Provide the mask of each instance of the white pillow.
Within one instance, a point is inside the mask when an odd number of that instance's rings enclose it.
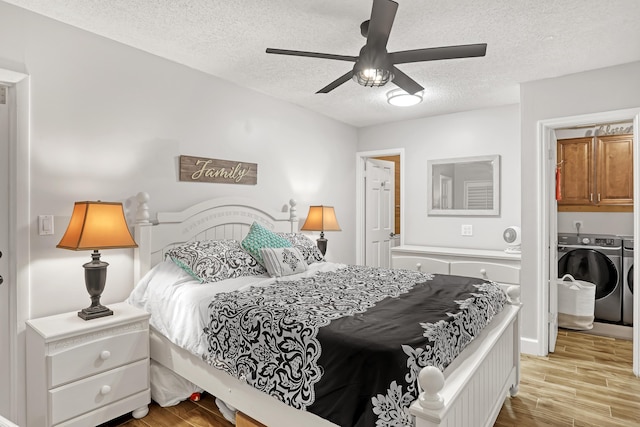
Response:
[[[308,269],[307,263],[299,251],[293,247],[287,247],[283,248],[261,248],[261,254],[267,271],[271,277],[277,277],[286,276],[303,272]]]

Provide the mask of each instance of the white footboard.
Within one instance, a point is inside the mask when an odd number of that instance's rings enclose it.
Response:
[[[492,324],[499,324],[500,328],[493,328],[483,331],[484,338],[474,340],[464,351],[470,350],[476,357],[467,357],[463,359],[456,359],[445,371],[444,376],[438,369],[427,367],[420,372],[419,381],[423,392],[410,408],[411,413],[416,417],[416,427],[440,427],[493,426],[508,393],[513,397],[517,393],[520,379],[519,289],[510,289],[512,304],[504,309],[497,317]]]

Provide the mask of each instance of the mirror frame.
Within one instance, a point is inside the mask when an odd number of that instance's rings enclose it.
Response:
[[[487,156],[480,156],[460,158],[429,160],[427,162],[427,178],[428,182],[427,189],[427,214],[431,216],[499,216],[500,212],[500,155],[489,155]],[[434,165],[449,164],[458,164],[478,162],[485,162],[489,161],[493,163],[493,209],[433,209],[433,184],[434,180],[433,173],[433,169]]]

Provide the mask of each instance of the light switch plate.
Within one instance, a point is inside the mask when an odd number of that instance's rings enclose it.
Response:
[[[461,228],[461,235],[464,236],[472,236],[473,234],[472,225],[462,225]]]
[[[38,227],[39,235],[43,236],[44,235],[54,235],[54,220],[53,215],[38,215]]]

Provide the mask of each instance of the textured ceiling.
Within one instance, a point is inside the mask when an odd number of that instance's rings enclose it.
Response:
[[[386,93],[397,86],[390,83],[381,88],[366,88],[349,81],[328,94],[314,93],[351,69],[353,63],[331,60],[265,54],[266,47],[356,56],[366,40],[360,35],[359,24],[370,17],[372,0],[236,0],[4,0],[7,2],[188,66],[359,127],[374,124],[519,102],[519,83],[553,77],[640,60],[640,0],[398,0],[399,5],[387,48],[388,52],[459,44],[488,43],[486,57],[405,64],[397,67],[426,88],[423,103],[412,107],[394,107],[386,103]]]

